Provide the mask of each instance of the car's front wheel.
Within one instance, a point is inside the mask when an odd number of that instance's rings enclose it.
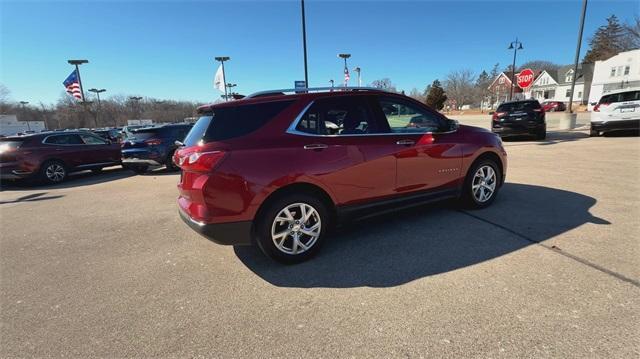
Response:
[[[298,263],[307,260],[317,253],[329,227],[329,216],[325,203],[313,196],[305,194],[293,194],[281,198],[271,203],[267,209],[261,213],[256,226],[256,240],[261,250],[268,256],[277,261],[288,264]]]
[[[462,196],[463,201],[468,207],[475,208],[484,208],[490,205],[494,200],[500,188],[502,175],[498,165],[493,159],[483,159],[475,163],[470,169],[465,180]]]

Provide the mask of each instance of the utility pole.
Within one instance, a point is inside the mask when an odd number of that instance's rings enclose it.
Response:
[[[130,100],[135,101],[136,115],[138,117],[137,120],[139,120],[141,122],[140,116],[141,118],[140,100],[142,100],[142,97],[140,96],[133,96],[129,97]]]
[[[522,42],[518,41],[517,36],[515,41],[510,43],[510,45],[507,49],[513,49],[514,51],[513,62],[512,67],[511,82],[509,99],[511,102],[513,95],[514,85],[516,68],[515,67],[517,51],[523,49]]]
[[[357,74],[358,87],[362,87],[361,80],[361,68],[359,67],[355,67],[354,70]]]
[[[578,65],[582,39],[584,26],[584,22],[586,13],[587,5],[587,0],[583,0],[581,17],[580,22],[579,32],[575,55],[573,76],[571,85],[569,107],[569,113],[573,113],[572,105],[576,80],[578,76]]]
[[[100,94],[101,93],[106,91],[106,89],[100,89],[92,88],[87,91],[89,91],[95,93],[97,97],[98,103],[98,107],[95,120],[96,128],[98,127],[98,120],[101,109],[101,105]]]
[[[225,97],[225,101],[228,100],[227,91],[226,75],[224,66],[224,62],[230,60],[230,57],[226,56],[218,56],[220,57],[215,57],[215,60],[221,63],[223,76],[223,82],[225,94],[224,97]]]
[[[303,46],[304,62],[305,88],[309,88],[308,74],[307,59],[307,55],[306,32],[306,24],[305,7],[304,0],[301,0],[302,25]]]
[[[27,123],[28,131],[30,131],[30,123],[28,119],[25,115],[26,114],[25,105],[29,103],[28,101],[22,101],[18,102],[22,105],[22,112],[26,122]]]

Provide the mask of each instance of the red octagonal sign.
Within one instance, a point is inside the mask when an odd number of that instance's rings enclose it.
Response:
[[[516,76],[517,78],[517,84],[520,88],[525,89],[529,87],[532,83],[534,79],[534,72],[530,69],[524,69]]]

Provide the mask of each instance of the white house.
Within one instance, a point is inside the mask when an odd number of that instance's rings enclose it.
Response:
[[[18,133],[29,131],[39,132],[45,129],[44,121],[18,121],[17,116],[15,115],[0,115],[0,135],[12,135]]]
[[[526,96],[534,98],[541,102],[548,100],[558,101],[567,103],[572,99],[575,104],[586,103],[589,97],[589,94],[593,71],[593,63],[578,64],[578,72],[574,89],[575,95],[571,97],[571,85],[574,75],[574,65],[568,65],[562,67],[556,71],[543,71],[535,80]]]
[[[620,53],[606,60],[600,61],[596,61],[594,70],[589,99],[589,110],[591,111],[593,107],[605,93],[615,90],[630,87],[640,87],[640,49]]]

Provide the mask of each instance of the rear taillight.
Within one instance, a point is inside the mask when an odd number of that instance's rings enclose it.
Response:
[[[495,121],[499,120],[498,119],[506,114],[506,112],[494,112],[492,119]]]
[[[215,169],[216,166],[224,156],[226,152],[218,151],[212,151],[210,152],[193,152],[183,157],[176,156],[178,160],[177,164],[181,169],[185,171],[200,172],[209,172]]]
[[[598,112],[601,110],[599,109],[601,105],[602,105],[606,106],[610,104],[608,103],[598,103],[593,109],[594,112]]]
[[[162,141],[161,139],[153,138],[154,139],[149,139],[144,141],[147,145],[151,145],[151,146],[155,145],[159,145],[163,142]]]

